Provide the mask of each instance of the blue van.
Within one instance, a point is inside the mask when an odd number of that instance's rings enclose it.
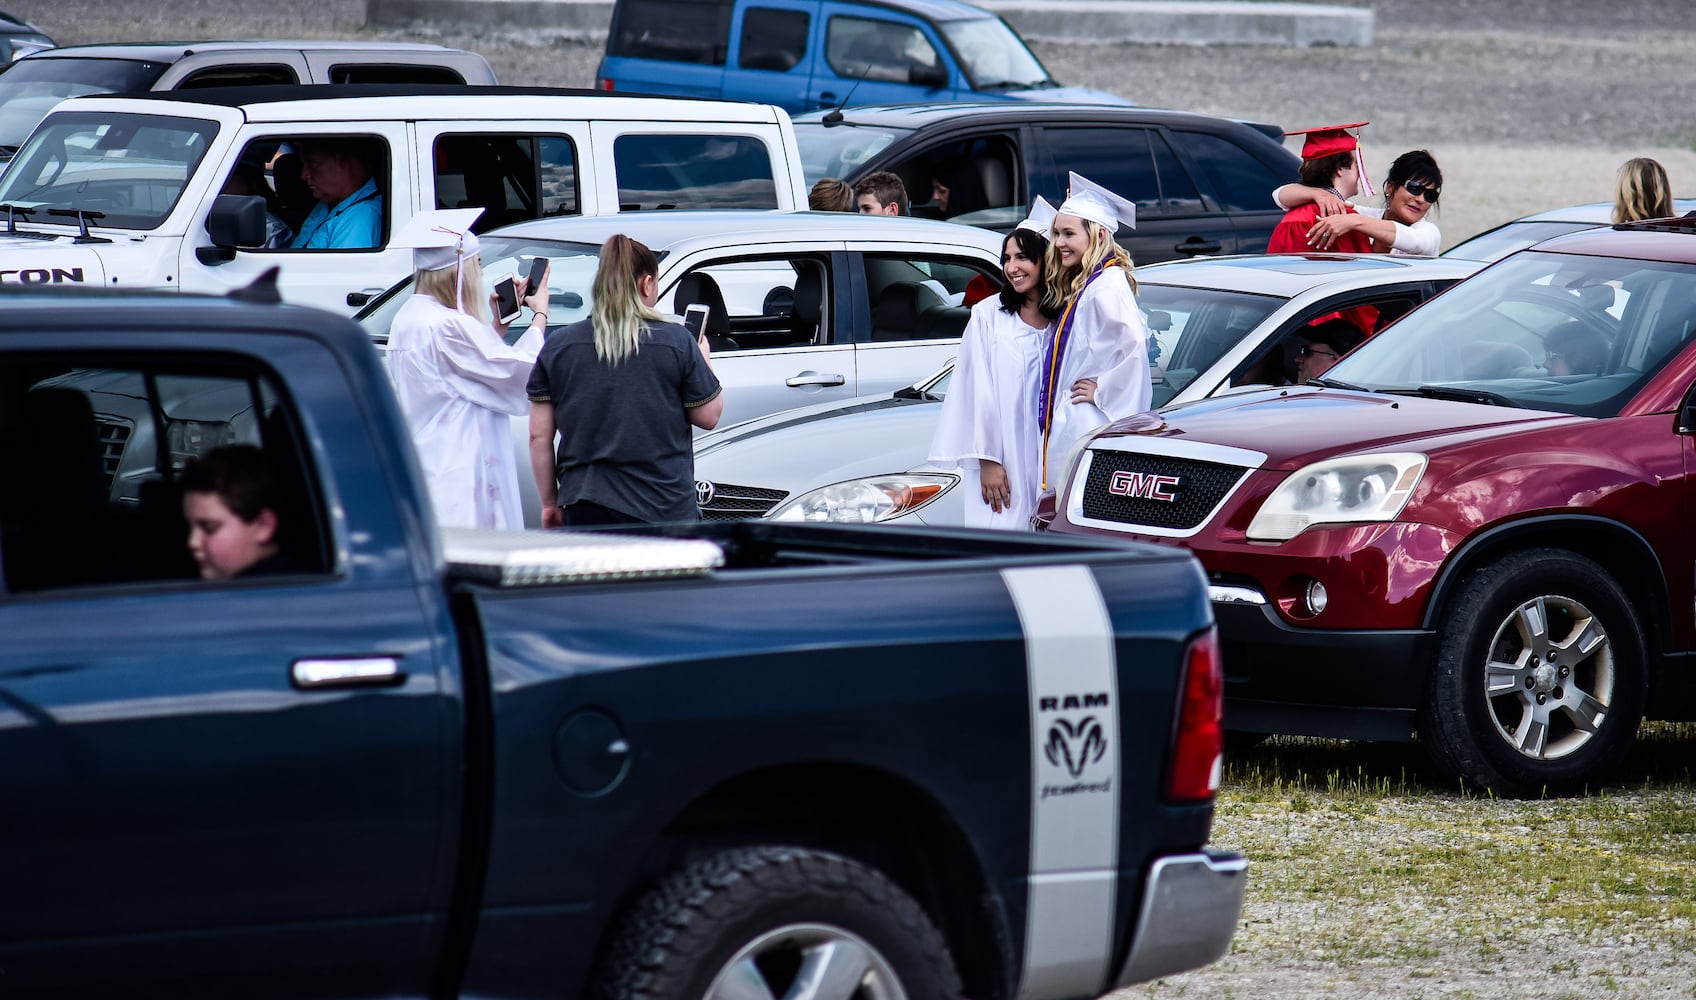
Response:
[[[605,55],[597,72],[597,86],[604,90],[745,100],[781,106],[792,113],[825,108],[886,103],[1001,100],[1123,104],[1130,103],[1106,92],[1058,85],[1016,32],[997,15],[958,0],[617,0],[611,22]]]

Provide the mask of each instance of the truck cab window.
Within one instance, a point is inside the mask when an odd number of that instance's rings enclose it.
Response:
[[[221,448],[244,446],[261,456],[278,525],[276,543],[296,572],[323,573],[328,564],[323,545],[321,506],[312,492],[298,425],[270,378],[262,373],[161,360],[119,367],[87,367],[87,358],[14,360],[0,370],[0,447],[17,468],[32,469],[31,475],[8,477],[0,487],[0,565],[7,592],[25,592],[154,581],[193,581],[200,575],[190,549],[181,478],[189,464]]]
[[[616,137],[613,146],[616,174],[618,179],[620,211],[680,208],[705,208],[777,209],[777,184],[773,173],[771,152],[760,137],[722,134],[627,134]]]

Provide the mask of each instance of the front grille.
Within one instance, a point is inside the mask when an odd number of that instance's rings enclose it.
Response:
[[[1168,530],[1187,530],[1199,526],[1249,470],[1242,467],[1174,457],[1105,450],[1093,451],[1082,504],[1084,516],[1094,519]],[[1116,480],[1120,492],[1111,491]],[[1155,483],[1154,477],[1170,477]]]
[[[785,491],[722,483],[715,483],[713,499],[700,507],[703,520],[727,520],[761,518],[789,495]]]
[[[132,424],[126,420],[102,415],[98,419],[98,430],[102,453],[102,467],[106,489],[110,491],[121,464],[123,454],[133,430]]]

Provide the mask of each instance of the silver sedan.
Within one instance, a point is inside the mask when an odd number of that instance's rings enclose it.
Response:
[[[951,363],[929,377],[891,393],[801,409],[699,435],[696,440],[697,493],[705,518],[767,517],[803,521],[891,522],[961,525],[964,510],[958,475],[927,464],[928,449],[952,370]],[[1382,326],[1484,265],[1474,261],[1383,256],[1293,255],[1232,257],[1171,262],[1137,268],[1138,300],[1154,339],[1154,403],[1158,408],[1199,399],[1257,381],[1257,374],[1282,368],[1292,333],[1313,320],[1345,307],[1376,306]]]

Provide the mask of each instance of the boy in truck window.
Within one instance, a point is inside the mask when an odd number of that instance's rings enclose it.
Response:
[[[279,502],[275,482],[262,451],[253,445],[233,445],[217,448],[188,462],[181,476],[184,515],[189,527],[187,543],[203,580],[224,581],[244,576],[292,571],[277,542]]]

